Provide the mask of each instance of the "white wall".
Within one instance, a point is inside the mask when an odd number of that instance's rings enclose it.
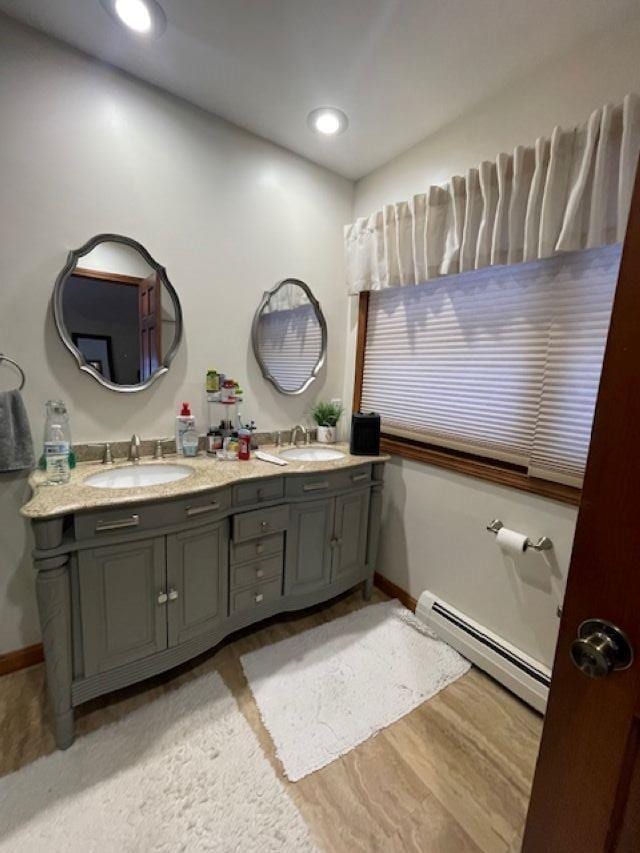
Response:
[[[314,398],[341,396],[344,371],[344,312],[342,227],[352,216],[353,184],[286,151],[116,71],[107,68],[1,16],[0,23],[0,184],[2,191],[0,242],[0,350],[19,360],[27,374],[25,396],[36,444],[40,445],[45,400],[58,396],[68,402],[74,439],[79,442],[127,438],[135,431],[146,437],[172,434],[178,402],[189,399],[203,423],[205,372],[210,365],[238,378],[245,390],[244,415],[255,418],[260,430],[288,426],[303,419]],[[141,242],[165,268],[181,299],[186,335],[169,374],[141,393],[119,395],[102,388],[79,369],[56,337],[49,304],[54,281],[69,252],[98,232],[126,233]],[[284,277],[298,277],[308,282],[324,309],[329,331],[328,367],[310,390],[299,397],[284,397],[263,380],[250,349],[250,324],[262,292]],[[0,475],[0,653],[39,641],[30,557],[31,537],[17,510],[29,494],[24,475]],[[12,375],[0,367],[0,387],[9,387]]]
[[[384,518],[379,571],[417,598],[426,588],[549,666],[552,661],[558,625],[556,610],[567,571],[576,518],[575,508],[417,463],[396,459],[387,467]],[[367,215],[387,203],[403,200],[470,167],[549,133],[555,124],[570,126],[586,119],[591,110],[607,101],[618,102],[628,91],[640,91],[640,21],[622,30],[603,35],[528,77],[516,81],[499,94],[357,183],[354,217]],[[556,545],[551,562],[536,554],[526,554],[513,565],[502,559],[492,535],[484,528],[495,517],[530,536],[549,535]],[[349,363],[354,360],[357,299],[351,299],[348,327]],[[351,400],[353,375],[348,371],[345,380],[345,399]]]

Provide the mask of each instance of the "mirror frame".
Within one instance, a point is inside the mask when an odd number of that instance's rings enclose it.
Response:
[[[93,237],[79,248],[69,251],[65,265],[56,278],[53,295],[53,315],[58,334],[62,342],[76,360],[80,370],[89,374],[102,386],[116,392],[127,393],[145,390],[162,375],[168,372],[170,364],[182,340],[183,328],[182,310],[176,291],[167,276],[166,271],[149,253],[143,245],[131,238],[119,234],[103,233]],[[73,272],[80,258],[88,254],[98,245],[107,242],[116,242],[135,249],[158,275],[162,284],[166,287],[171,299],[175,314],[175,335],[172,345],[164,356],[159,368],[144,382],[131,385],[119,384],[107,379],[87,363],[83,354],[74,344],[64,322],[63,311],[63,291],[65,283]]]
[[[314,296],[309,286],[304,282],[295,278],[286,278],[279,282],[272,288],[264,293],[253,320],[251,333],[254,355],[260,367],[263,377],[272,383],[279,392],[285,395],[293,396],[303,393],[317,377],[326,360],[327,348],[327,324],[318,300]],[[311,374],[302,386],[295,390],[289,390],[282,388],[278,381],[271,373],[260,355],[258,343],[258,325],[262,312],[273,295],[286,284],[293,284],[302,288],[314,309],[315,315],[320,325],[321,331],[321,352]]]

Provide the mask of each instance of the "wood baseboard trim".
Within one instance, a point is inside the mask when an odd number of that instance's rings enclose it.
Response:
[[[0,676],[1,676],[41,663],[44,659],[42,643],[38,643],[33,645],[7,653],[0,655]]]
[[[396,598],[408,609],[415,613],[417,605],[417,601],[404,590],[388,579],[376,572],[374,575],[374,585],[391,598]]]

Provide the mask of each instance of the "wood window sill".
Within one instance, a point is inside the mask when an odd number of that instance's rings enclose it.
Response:
[[[531,477],[521,468],[497,461],[484,459],[465,453],[437,447],[419,442],[383,434],[381,438],[381,451],[387,454],[435,466],[496,484],[513,488],[575,506],[579,505],[581,497],[581,489],[536,478]]]

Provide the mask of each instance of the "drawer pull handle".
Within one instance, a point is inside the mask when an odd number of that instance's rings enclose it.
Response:
[[[176,589],[172,588],[171,588],[168,594],[168,598],[170,601],[174,601],[178,599],[179,595],[178,591]]]
[[[134,514],[127,518],[118,520],[111,522],[98,522],[95,528],[96,532],[103,532],[127,528],[136,527],[139,525],[139,515]]]
[[[359,473],[361,474],[356,474],[351,476],[352,482],[359,482],[368,479],[368,474],[366,473]]]
[[[269,526],[269,522],[267,521],[262,521],[260,524],[261,528],[264,530],[266,530]]]
[[[163,605],[167,603],[168,598],[167,594],[163,591],[162,591],[158,594],[157,598],[157,602],[159,605]]]
[[[308,492],[316,491],[325,490],[329,488],[329,484],[326,480],[322,482],[305,484],[303,487],[303,491]]]
[[[263,600],[263,594],[261,593],[259,593],[254,596],[254,599],[256,603],[261,603]]]
[[[198,507],[187,507],[186,514],[188,517],[192,517],[211,512],[218,510],[220,506],[219,502],[214,501],[209,504],[204,506]]]
[[[262,554],[264,551],[264,547],[262,544],[258,544],[257,546],[256,544],[256,554]]]
[[[264,572],[262,568],[257,568],[255,573],[257,578],[261,578],[264,576]]]

